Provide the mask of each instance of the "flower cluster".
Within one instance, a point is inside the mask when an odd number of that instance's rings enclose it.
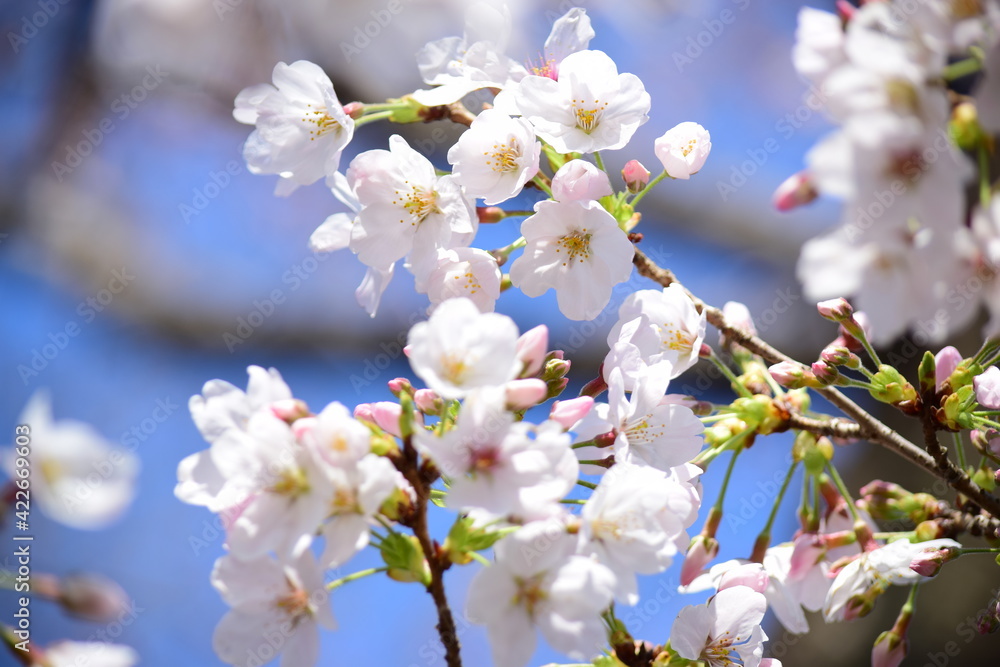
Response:
[[[841,225],[826,235],[806,243],[797,270],[807,295],[816,299],[853,295],[857,306],[871,315],[877,344],[888,343],[914,324],[928,340],[939,342],[971,321],[982,301],[995,314],[1000,308],[995,280],[999,209],[990,203],[989,171],[983,159],[992,149],[992,140],[977,121],[976,106],[951,92],[948,83],[978,68],[984,50],[997,50],[1000,10],[996,3],[902,2],[865,2],[859,9],[841,2],[838,15],[806,7],[800,11],[793,61],[799,73],[813,85],[813,94],[840,128],[815,146],[806,157],[807,171],[792,178],[775,195],[779,208],[786,209],[814,198],[819,192],[845,199]],[[978,201],[966,203],[965,188],[978,156],[982,186]],[[995,315],[985,334],[1000,332]],[[971,228],[966,213],[969,206],[975,207]]]
[[[707,131],[696,123],[684,122],[655,141],[654,151],[665,170],[654,182],[629,175],[646,170],[634,160],[617,193],[603,167],[600,151],[624,149],[648,116],[651,98],[636,75],[621,73],[606,52],[588,49],[595,32],[584,9],[573,8],[555,22],[539,62],[520,63],[504,53],[511,29],[509,12],[480,1],[468,9],[464,36],[430,42],[417,57],[422,77],[432,87],[384,104],[340,103],[327,76],[313,63],[302,61],[275,67],[273,83],[250,87],[239,94],[234,115],[238,121],[256,125],[243,151],[252,172],[279,174],[279,194],[323,178],[350,213],[335,213],[316,230],[309,243],[315,251],[351,250],[368,270],[355,296],[373,317],[399,261],[414,275],[417,289],[430,297],[431,310],[447,298],[468,297],[484,312],[492,311],[502,290],[512,285],[532,297],[554,289],[561,312],[571,319],[592,319],[608,305],[613,287],[630,277],[634,251],[627,235],[639,221],[632,208],[646,189],[664,178],[687,179],[704,165],[712,145]],[[402,123],[426,121],[448,114],[469,127],[446,154],[452,171],[443,173],[398,135],[391,137],[388,150],[376,149],[354,156],[343,175],[338,171],[342,155],[356,128],[379,119]],[[494,223],[508,216],[523,216],[519,237],[508,246],[490,251],[473,247],[480,221]],[[494,102],[476,116],[456,110],[456,103],[469,92],[488,88],[497,92]],[[495,207],[521,194],[528,187],[546,198],[536,202],[531,212],[505,212]],[[507,275],[500,269],[521,248]]]

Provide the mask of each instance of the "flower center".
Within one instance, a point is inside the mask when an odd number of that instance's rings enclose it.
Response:
[[[492,152],[488,151],[484,152],[484,156],[487,156],[486,164],[495,172],[502,173],[508,173],[518,171],[518,160],[521,156],[521,151],[519,143],[515,137],[510,137],[507,143],[501,144],[498,143],[493,145]]]
[[[634,447],[654,442],[664,436],[664,431],[660,430],[653,430],[648,420],[648,415],[637,422],[634,422],[628,425],[625,430],[626,437],[630,447]]]
[[[692,334],[670,323],[664,323],[661,327],[661,335],[662,339],[661,344],[666,348],[670,350],[688,354],[692,352],[696,337]]]
[[[562,237],[558,240],[557,245],[556,252],[561,253],[564,249],[568,256],[566,261],[563,262],[563,266],[567,266],[568,262],[578,261],[582,263],[585,259],[589,259],[592,234],[587,232],[585,228]]]
[[[604,109],[608,106],[608,102],[600,103],[599,100],[594,100],[592,104],[588,104],[583,100],[579,100],[573,99],[572,104],[573,109],[576,119],[576,126],[587,134],[592,133],[598,126],[603,115]]]
[[[278,475],[276,480],[269,490],[271,492],[280,495],[289,496],[293,498],[303,495],[309,491],[310,487],[304,470],[300,467],[294,467],[282,470]]]
[[[918,114],[920,110],[920,103],[918,91],[911,82],[905,79],[891,79],[886,82],[886,92],[890,107],[896,111],[907,114]]]
[[[353,489],[349,488],[340,487],[336,489],[332,502],[332,509],[331,514],[335,515],[361,513],[357,497]]]
[[[326,109],[311,110],[306,112],[306,116],[302,120],[303,122],[316,125],[316,130],[310,130],[311,137],[311,141],[332,131],[340,132],[341,128],[340,124],[330,116]],[[307,107],[311,109],[312,105],[307,103]]]
[[[453,276],[453,280],[462,280],[464,277],[464,283],[459,283],[450,290],[454,296],[465,294],[475,294],[483,288],[478,281],[474,273],[470,270],[462,275],[457,275]]]
[[[466,374],[470,369],[466,361],[465,357],[459,354],[446,353],[441,359],[442,374],[445,379],[454,384],[459,385],[463,382]]]
[[[417,186],[411,186],[409,192],[404,195],[396,191],[397,198],[392,202],[397,205],[402,205],[411,216],[410,224],[414,226],[418,225],[426,219],[429,215],[441,212],[437,204],[437,191]],[[400,223],[405,222],[401,218]]]
[[[40,471],[43,478],[49,485],[55,485],[63,476],[63,466],[56,460],[51,458],[47,458],[42,460],[39,466]]]
[[[512,603],[517,606],[524,606],[529,616],[533,618],[538,605],[546,599],[547,595],[541,585],[544,574],[540,574],[527,579],[516,578],[515,580],[518,588]]]
[[[681,147],[681,152],[684,157],[687,157],[695,148],[697,144],[697,139],[692,138],[686,144]]]
[[[471,473],[487,473],[497,466],[499,462],[499,451],[494,447],[484,447],[486,448],[473,449],[470,453],[470,464],[469,469]]]
[[[551,59],[546,60],[544,55],[539,54],[537,61],[530,61],[526,64],[526,68],[534,75],[549,78],[553,80],[558,80],[558,72],[555,60]]]
[[[285,595],[280,597],[275,601],[275,605],[278,609],[286,614],[291,620],[293,627],[299,623],[302,619],[312,614],[312,610],[309,603],[309,596],[304,590],[296,586],[290,581],[288,581],[290,591]]]

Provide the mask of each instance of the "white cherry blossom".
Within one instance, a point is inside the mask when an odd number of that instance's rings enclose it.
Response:
[[[140,464],[134,453],[115,447],[89,424],[73,420],[53,421],[50,398],[46,391],[40,390],[33,395],[16,422],[29,428],[26,434],[19,427],[11,448],[2,450],[3,468],[11,480],[27,479],[18,475],[18,470],[30,470],[30,498],[45,515],[62,524],[76,529],[95,530],[111,524],[123,514],[133,500]],[[18,445],[19,435],[28,438],[27,455],[22,457],[25,447]],[[23,459],[28,465],[23,467],[15,463]]]
[[[212,584],[231,608],[218,624],[213,635],[213,648],[222,661],[238,667],[249,667],[270,661],[279,651],[282,655],[280,666],[285,667],[313,667],[319,658],[319,627],[332,631],[337,626],[329,605],[329,594],[324,585],[322,572],[311,552],[307,550],[292,562],[283,563],[268,555],[244,560],[229,554],[217,560],[212,573]]]
[[[634,605],[639,601],[637,574],[656,574],[667,569],[679,551],[688,545],[688,519],[697,513],[697,503],[692,503],[692,496],[681,482],[656,469],[619,461],[607,472],[581,512],[581,520],[579,553],[592,556],[612,570],[617,578],[616,599],[625,604]]]
[[[132,647],[101,641],[84,642],[64,640],[51,644],[44,649],[44,667],[132,667],[140,663],[140,656]]]
[[[273,70],[273,84],[261,84],[244,89],[236,98],[234,116],[237,121],[257,126],[244,145],[244,157],[252,174],[279,174],[278,194],[288,194],[301,185],[308,185],[324,177],[329,179],[338,170],[342,152],[353,136],[355,122],[344,110],[337,97],[330,79],[319,66],[309,61],[300,60],[288,65],[280,61]]]
[[[688,179],[700,170],[706,162],[712,146],[709,132],[697,122],[683,122],[666,132],[654,141],[654,152],[669,176],[676,179]]]
[[[523,119],[513,118],[502,112],[494,109],[486,109],[477,116],[468,130],[464,132],[448,152],[448,161],[452,164],[455,181],[471,196],[483,199],[485,204],[493,206],[509,199],[520,193],[526,183],[538,173],[541,143],[536,140],[531,125]]]
[[[440,304],[427,321],[416,324],[409,332],[408,351],[410,362],[415,372],[429,387],[446,399],[460,398],[472,389],[500,385],[517,377],[522,365],[516,354],[518,334],[517,327],[509,317],[494,313],[482,313],[472,300],[465,298],[448,299]]]
[[[585,50],[568,55],[559,66],[559,81],[543,76],[526,76],[510,91],[517,109],[534,127],[536,134],[561,153],[579,152],[583,153],[624,148],[639,126],[648,120],[650,98],[641,81],[633,74],[619,74],[614,61],[602,51]]]
[[[584,202],[594,200],[613,194],[613,190],[607,173],[587,161],[580,159],[576,159],[566,162],[553,176],[551,186],[553,197],[556,201],[564,202],[579,201]]]
[[[470,584],[467,614],[473,622],[486,625],[495,667],[525,667],[536,647],[536,626],[552,647],[578,661],[587,660],[600,653],[605,643],[605,633],[600,614],[611,604],[616,577],[608,568],[585,556],[573,555],[574,540],[557,520],[532,522],[497,543],[495,564],[480,571]]]
[[[535,205],[535,213],[521,224],[521,233],[527,243],[522,255],[515,260],[510,269],[511,283],[531,298],[540,296],[549,289],[555,289],[560,310],[567,318],[578,320],[589,320],[597,316],[609,302],[614,285],[626,281],[631,274],[634,248],[613,217],[595,201],[583,202],[542,201]]]
[[[574,487],[578,473],[577,461],[570,447],[570,438],[557,423],[549,422],[536,427],[526,422],[516,422],[511,414],[505,410],[505,393],[502,388],[489,388],[478,392],[466,400],[459,413],[455,428],[440,436],[422,430],[415,433],[417,447],[431,458],[444,476],[450,480],[447,499],[448,506],[456,509],[477,508],[499,516],[547,513],[546,508],[554,509],[559,501]]]
[[[478,222],[471,202],[451,176],[438,177],[432,162],[412,148],[398,134],[389,138],[390,150],[376,149],[359,154],[352,162],[347,173],[347,178],[356,195],[361,208],[351,231],[350,248],[366,266],[388,271],[393,263],[412,253],[411,263],[419,265],[433,264],[437,248],[450,248],[468,245],[475,233]]]
[[[431,302],[430,312],[445,300],[462,297],[468,298],[483,312],[492,312],[501,291],[501,273],[495,256],[479,248],[457,248],[449,250],[439,249],[437,253],[437,264],[428,274],[417,282],[417,290],[426,292]]]
[[[686,607],[679,612],[671,631],[670,640],[671,646],[681,657],[691,660],[702,660],[710,667],[728,667],[734,663],[749,667],[759,667],[763,651],[762,642],[767,638],[760,625],[766,610],[765,596],[746,586],[736,586],[722,590],[703,605]]]
[[[670,362],[673,368],[672,376],[676,377],[696,363],[705,337],[706,321],[704,313],[698,313],[693,302],[680,285],[673,284],[662,290],[639,290],[629,295],[619,309],[619,319],[608,335],[608,345],[613,348],[620,339],[626,340],[637,347],[642,360],[647,364],[654,364],[664,360]],[[630,327],[625,325],[639,318],[638,324]],[[627,339],[623,337],[623,333],[630,334]]]

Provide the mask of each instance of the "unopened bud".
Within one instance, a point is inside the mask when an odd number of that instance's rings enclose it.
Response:
[[[522,362],[523,368],[520,374],[522,378],[536,376],[542,369],[547,357],[548,349],[549,332],[545,325],[538,325],[521,335],[517,340],[516,351],[517,358]]]
[[[564,429],[568,430],[591,411],[594,403],[594,398],[587,396],[581,396],[577,398],[554,402],[550,412],[549,419],[558,422]]]
[[[310,416],[310,412],[306,403],[299,399],[283,399],[270,404],[270,409],[275,416],[289,424],[291,424],[300,419]]]
[[[854,312],[853,308],[849,302],[843,298],[835,298],[817,303],[817,309],[820,315],[826,319],[840,323],[850,320]]]
[[[549,387],[545,382],[536,378],[509,381],[505,386],[507,409],[514,411],[526,410],[546,400]]]
[[[506,213],[502,208],[495,206],[487,206],[485,207],[477,207],[476,210],[478,221],[482,224],[494,224],[500,222],[506,217]]]
[[[848,365],[851,361],[853,357],[857,357],[845,347],[841,346],[828,346],[821,351],[820,359],[832,366]]]
[[[935,373],[936,387],[939,391],[955,371],[963,359],[958,350],[952,346],[946,346],[939,351],[935,357]]]
[[[768,370],[774,380],[781,385],[791,389],[795,389],[810,386],[816,383],[815,377],[800,364],[789,361],[784,361],[770,366]]]
[[[387,383],[389,389],[392,394],[398,398],[404,392],[412,396],[413,394],[413,388],[410,382],[407,378],[395,378]]]
[[[364,115],[364,104],[356,101],[344,105],[343,107],[344,113],[356,121]]]
[[[813,180],[808,172],[803,171],[793,175],[784,181],[775,191],[772,197],[772,201],[776,209],[783,212],[789,211],[813,201],[819,196]]]
[[[117,583],[101,575],[80,573],[65,576],[58,582],[58,602],[68,613],[78,618],[92,622],[106,623],[119,616],[129,605],[128,596]]]
[[[623,180],[629,192],[635,194],[641,192],[647,185],[650,179],[650,172],[638,161],[633,159],[627,162],[621,172]]]
[[[944,563],[953,560],[959,556],[960,552],[957,548],[951,547],[944,548],[923,552],[914,557],[910,564],[910,569],[922,576],[927,577],[934,577],[940,570]]]
[[[425,414],[433,416],[439,415],[444,406],[444,401],[437,393],[430,389],[419,389],[414,392],[414,402],[418,409]]]
[[[696,578],[717,555],[719,550],[719,543],[714,537],[706,536],[701,534],[693,538],[687,551],[680,575],[680,582],[682,586],[687,586]]]
[[[983,129],[978,120],[978,114],[975,105],[970,102],[963,102],[955,106],[949,125],[950,134],[957,145],[962,149],[968,151],[975,150],[985,137]]]
[[[832,385],[837,383],[841,376],[836,367],[831,365],[826,362],[821,360],[813,363],[811,366],[811,370],[816,379],[821,385],[826,386]]]

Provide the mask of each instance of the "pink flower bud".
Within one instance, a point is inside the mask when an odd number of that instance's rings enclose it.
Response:
[[[854,356],[846,347],[840,346],[828,346],[820,353],[820,358],[828,364],[832,366],[848,365],[852,361],[851,357]]]
[[[946,346],[939,351],[935,357],[935,381],[937,389],[941,389],[945,383],[956,369],[961,361],[963,360],[961,355],[955,347],[951,346]]]
[[[517,340],[516,355],[525,365],[519,377],[532,377],[538,375],[542,368],[548,352],[548,328],[544,325],[539,325],[522,334]]]
[[[597,377],[585,384],[579,393],[584,396],[596,397],[608,389],[608,386],[601,372]]]
[[[759,667],[782,667],[780,660],[773,658],[763,658],[759,663]]]
[[[813,374],[820,383],[824,385],[828,385],[835,384],[839,378],[840,374],[836,367],[830,365],[826,362],[821,360],[813,363],[810,368]]]
[[[739,566],[725,572],[722,576],[718,584],[718,591],[737,586],[746,586],[759,593],[764,593],[769,583],[769,578],[760,563],[747,563]]]
[[[430,415],[435,415],[439,414],[443,406],[443,402],[440,396],[432,390],[426,389],[419,389],[414,392],[414,402],[418,409],[425,414]]]
[[[514,411],[525,410],[538,404],[545,400],[548,392],[548,385],[543,381],[536,378],[508,381],[505,386],[507,408]]]
[[[410,382],[407,378],[395,378],[387,383],[389,390],[394,396],[398,397],[404,392],[412,395],[413,388]]]
[[[399,424],[402,408],[398,403],[383,401],[370,404],[371,417],[372,421],[384,431],[397,437],[401,437],[401,433]]]
[[[554,199],[561,202],[596,200],[614,193],[606,173],[587,161],[579,159],[575,159],[564,164],[553,177],[551,187]]]
[[[128,596],[117,583],[105,577],[94,574],[70,574],[60,580],[58,586],[58,601],[69,614],[90,622],[106,623],[117,617],[128,608],[129,602]]]
[[[808,173],[803,171],[788,178],[776,189],[772,197],[773,204],[777,210],[785,212],[814,201],[819,194],[811,177]]]
[[[888,631],[881,634],[877,639],[873,647],[871,655],[871,667],[898,667],[906,657],[908,646],[907,640],[892,631]]]
[[[857,7],[846,0],[836,0],[835,7],[836,5],[837,12],[841,19],[846,23],[852,20],[857,11]]]
[[[374,423],[375,421],[372,410],[372,404],[368,403],[363,403],[357,405],[354,409],[353,414],[354,418]]]
[[[364,115],[364,104],[356,101],[344,105],[343,108],[344,112],[353,119],[357,120]]]
[[[680,584],[687,587],[706,567],[718,554],[719,544],[715,538],[698,535],[691,542],[687,551],[680,575]]]
[[[991,410],[996,410],[1000,409],[1000,368],[992,366],[983,373],[975,377],[973,382],[975,390],[976,398],[982,407]]]
[[[576,398],[560,401],[556,401],[552,406],[549,418],[559,423],[564,429],[568,430],[591,411],[595,400],[589,396],[581,396]]]
[[[290,424],[302,418],[309,416],[310,412],[307,405],[304,401],[297,399],[283,399],[270,404],[270,408],[273,414],[280,419]]]
[[[783,386],[790,388],[800,388],[806,386],[807,374],[806,370],[799,363],[788,361],[784,361],[770,366],[768,370],[774,380]]]
[[[490,206],[486,207],[477,207],[476,210],[479,223],[488,224],[498,223],[505,218],[505,212],[502,208],[495,206]]]
[[[317,422],[316,417],[312,416],[301,418],[291,424],[292,431],[295,437],[301,441],[301,440],[305,434],[312,430]]]
[[[638,161],[633,159],[626,163],[622,171],[622,177],[626,185],[629,192],[635,194],[643,190],[650,180],[650,172]]]
[[[926,551],[921,553],[914,557],[910,564],[910,569],[922,576],[927,577],[933,577],[939,572],[943,564],[958,557],[960,554],[959,550],[953,547],[946,547],[939,549]]]
[[[836,298],[817,303],[817,309],[820,315],[826,319],[836,322],[842,322],[850,318],[854,313],[853,308],[847,300],[843,298]]]

